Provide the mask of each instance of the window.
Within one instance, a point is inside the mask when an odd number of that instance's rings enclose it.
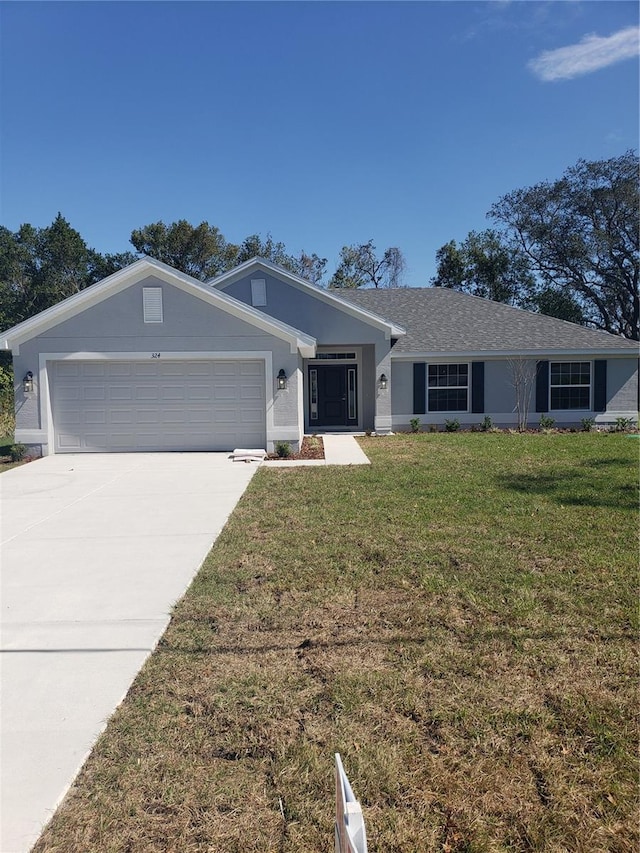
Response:
[[[550,410],[590,409],[591,381],[591,362],[550,362]]]
[[[354,420],[357,418],[356,403],[356,368],[349,368],[347,372],[348,376],[348,420]]]
[[[428,411],[433,412],[441,412],[468,411],[468,382],[469,368],[468,364],[429,364],[428,369]]]
[[[267,306],[266,289],[266,280],[262,279],[253,279],[251,282],[251,304],[255,307]]]
[[[352,359],[352,360],[356,358],[356,352],[318,352],[315,357],[319,360],[337,360]]]
[[[144,323],[163,323],[163,311],[162,288],[158,287],[143,287],[143,315]]]
[[[311,412],[310,416],[311,420],[318,420],[318,392],[317,369],[310,369],[309,376],[310,374],[310,406]]]

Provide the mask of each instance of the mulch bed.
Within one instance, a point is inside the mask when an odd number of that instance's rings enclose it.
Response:
[[[274,453],[268,455],[267,460],[273,460],[285,459],[294,460],[321,460],[325,458],[323,440],[321,437],[311,436],[304,436],[300,451],[296,453],[292,453],[288,456],[284,457]]]

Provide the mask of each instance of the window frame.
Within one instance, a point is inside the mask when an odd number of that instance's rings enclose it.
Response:
[[[425,379],[426,389],[426,403],[425,408],[427,414],[465,414],[470,412],[471,402],[471,362],[455,361],[457,362],[427,362]],[[429,383],[429,376],[431,368],[437,368],[442,366],[459,368],[466,367],[467,373],[467,384],[463,386],[459,385],[455,386],[451,385],[431,387]],[[440,390],[465,390],[466,394],[466,407],[463,409],[432,409],[430,403],[430,391],[437,391]]]
[[[594,371],[593,362],[590,360],[574,360],[568,361],[549,361],[549,369],[548,412],[585,412],[592,411],[593,403],[593,391]],[[588,383],[573,383],[553,384],[552,369],[553,365],[575,365],[573,364],[588,365],[589,369],[589,379]],[[578,388],[582,389],[587,388],[589,393],[587,407],[580,406],[570,407],[552,407],[552,395],[554,389],[573,389]]]

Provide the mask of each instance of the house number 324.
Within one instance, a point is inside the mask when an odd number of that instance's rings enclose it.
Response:
[[[155,359],[159,359],[161,357],[161,353],[157,352],[155,352],[151,354],[151,358]]]

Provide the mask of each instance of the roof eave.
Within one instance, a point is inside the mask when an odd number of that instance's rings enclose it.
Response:
[[[599,356],[616,357],[637,357],[637,352],[632,348],[597,348],[540,347],[525,349],[481,350],[424,350],[391,352],[391,359],[422,360],[433,358],[458,358],[462,359],[477,358],[494,359],[515,358],[540,358],[548,356],[576,356],[593,358]]]

